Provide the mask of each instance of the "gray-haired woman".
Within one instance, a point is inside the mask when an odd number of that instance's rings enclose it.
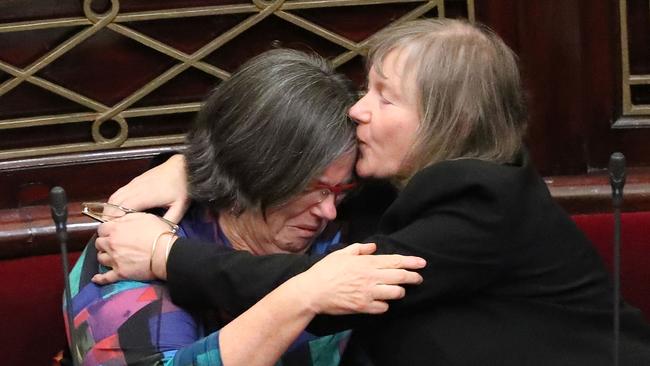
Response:
[[[212,242],[210,249],[239,252],[239,256],[285,253],[323,253],[337,242],[340,235],[334,227],[323,235],[324,228],[336,217],[336,205],[354,184],[352,170],[356,155],[354,126],[346,114],[354,99],[345,78],[333,72],[328,63],[321,58],[290,50],[272,50],[247,62],[229,79],[221,83],[206,101],[187,139],[186,157],[190,191],[194,204],[173,231],[168,227],[150,237],[150,268],[159,275],[156,258],[168,254],[174,238],[181,237]],[[387,309],[383,301],[403,296],[404,290],[396,284],[420,282],[420,275],[397,268],[420,268],[424,263],[416,258],[398,256],[378,258],[366,256],[374,247],[358,246],[334,253],[317,266],[283,284],[274,292],[257,303],[251,302],[249,311],[233,320],[229,312],[222,311],[206,320],[197,320],[199,314],[172,303],[164,283],[124,281],[115,286],[98,286],[89,281],[93,275],[108,277],[116,271],[98,267],[91,243],[71,272],[74,285],[72,305],[75,327],[72,331],[74,342],[73,356],[83,365],[120,364],[221,365],[271,365],[282,356],[282,362],[299,365],[337,365],[349,337],[349,331],[319,337],[301,332],[316,313],[381,312]],[[96,244],[101,259],[105,231],[115,224],[136,221],[142,215],[165,227],[167,223],[147,214],[131,213],[101,226]],[[119,207],[102,204],[87,204],[87,213],[102,220],[120,211]],[[146,224],[125,233],[130,239],[148,234]],[[202,285],[183,280],[185,288]],[[205,329],[222,329],[203,337]],[[273,266],[274,258],[269,258],[263,266]]]
[[[355,169],[360,176],[391,179],[400,189],[399,195],[381,218],[378,233],[367,240],[377,243],[379,252],[421,255],[429,262],[421,272],[425,280],[383,315],[371,317],[358,316],[326,320],[326,326],[354,325],[355,355],[379,365],[606,365],[612,364],[612,293],[608,275],[592,245],[550,197],[544,182],[533,169],[522,143],[527,117],[515,54],[490,30],[461,20],[419,20],[392,27],[376,35],[370,44],[368,90],[348,113],[358,124],[359,157]],[[625,305],[621,313],[620,365],[650,365],[650,331],[637,310]],[[191,301],[195,296],[206,297],[212,287],[227,279],[223,272],[199,273],[183,265],[186,242],[178,240],[167,262],[172,289],[177,277],[202,278],[206,285],[192,293],[177,293],[179,300]],[[285,264],[275,269],[273,278],[282,278],[288,270],[298,269],[310,258],[286,255]],[[218,299],[211,304],[231,308],[237,305],[233,299]],[[115,198],[131,200],[130,193],[123,191]],[[135,243],[123,243],[122,251]],[[234,299],[242,294],[233,290]]]

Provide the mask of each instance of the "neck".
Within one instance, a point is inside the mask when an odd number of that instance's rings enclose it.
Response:
[[[261,255],[273,253],[273,238],[267,225],[262,216],[261,212],[254,210],[247,210],[237,216],[233,215],[229,210],[224,210],[219,213],[218,223],[223,233],[230,242],[235,250],[244,250],[256,255]]]

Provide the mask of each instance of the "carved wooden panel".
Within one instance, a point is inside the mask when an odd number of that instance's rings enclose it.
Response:
[[[335,66],[360,84],[364,77],[362,61],[368,37],[387,25],[420,17],[455,16],[472,16],[472,0],[328,0],[324,1],[302,0],[283,1],[245,0],[144,1],[130,0],[41,1],[0,1],[0,160],[25,157],[110,149],[177,144],[183,142],[183,134],[206,93],[249,58],[272,47],[286,47],[314,51],[332,60]]]
[[[105,200],[109,194],[146,168],[153,155],[181,147],[183,136],[206,93],[246,60],[272,47],[287,47],[317,52],[328,58],[360,86],[364,81],[365,73],[362,59],[368,37],[390,24],[420,17],[473,17],[473,0],[253,0],[163,0],[151,1],[129,0],[0,0],[0,259],[56,252],[57,247],[47,205],[49,188],[62,185],[67,191],[70,202],[70,229],[73,234],[72,250],[78,249],[92,233],[95,224],[79,214],[79,202],[87,200]]]

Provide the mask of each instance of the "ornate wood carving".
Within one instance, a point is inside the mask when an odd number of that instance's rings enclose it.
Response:
[[[196,1],[151,1],[143,2],[124,0],[92,1],[51,1],[5,2],[0,6],[0,49],[0,130],[5,137],[0,142],[0,160],[32,156],[146,146],[164,146],[181,143],[189,122],[201,104],[201,100],[214,84],[228,77],[233,70],[249,58],[269,48],[279,46],[315,51],[331,59],[334,64],[361,84],[364,73],[360,57],[364,55],[368,37],[387,25],[420,17],[445,16],[448,3],[451,15],[471,15],[467,1],[421,0],[339,0],[317,1],[308,0]]]

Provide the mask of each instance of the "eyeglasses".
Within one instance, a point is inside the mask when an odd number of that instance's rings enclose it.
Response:
[[[303,194],[303,198],[300,200],[311,206],[321,203],[331,195],[333,195],[335,205],[341,203],[348,193],[352,190],[357,187],[357,183],[353,183],[332,185],[321,183],[317,183],[313,185]]]
[[[139,211],[108,203],[98,202],[85,202],[81,204],[82,208],[82,214],[90,217],[100,222],[105,222],[119,218],[131,213],[138,213]],[[170,227],[170,231],[175,234],[179,231],[179,226],[173,222],[159,216],[155,216]]]

